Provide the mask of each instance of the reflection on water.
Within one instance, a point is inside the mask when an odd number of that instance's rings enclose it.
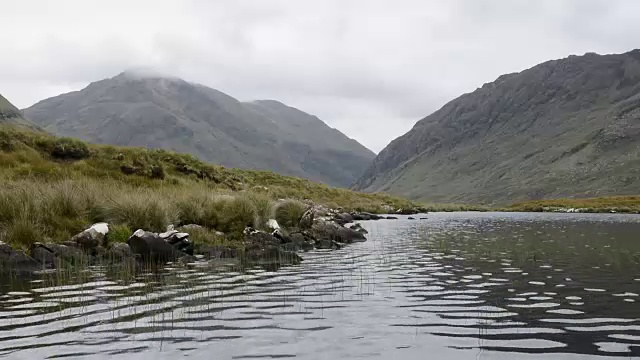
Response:
[[[629,215],[537,214],[452,214],[430,214],[426,220],[386,220],[362,223],[370,232],[368,241],[339,251],[306,253],[303,264],[274,271],[247,269],[212,270],[205,264],[131,276],[115,276],[100,268],[78,274],[50,274],[31,279],[3,279],[0,300],[0,358],[16,359],[65,358],[120,358],[149,359],[187,357],[198,359],[304,358],[309,359],[371,358],[392,359],[511,359],[518,358],[571,359],[640,356],[640,217]]]

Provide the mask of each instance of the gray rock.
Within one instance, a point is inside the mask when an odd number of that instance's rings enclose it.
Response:
[[[357,231],[363,234],[368,234],[368,231],[361,226],[361,224],[357,223],[358,224],[351,225],[349,228],[353,230]]]
[[[157,234],[139,229],[128,239],[127,243],[134,254],[139,254],[144,262],[161,263],[172,261],[174,261],[182,254]]]
[[[28,273],[43,269],[43,265],[21,251],[17,251],[7,244],[1,241],[0,242],[0,271],[6,273]]]
[[[393,220],[397,220],[398,218],[399,217],[391,216],[387,216],[386,219]]]
[[[94,250],[97,246],[101,245],[105,237],[109,230],[107,223],[96,223],[89,228],[78,234],[72,237],[71,241],[77,243],[79,247],[86,251],[90,251]]]
[[[303,233],[297,232],[299,233],[295,233],[288,235],[289,242],[284,245],[288,245],[284,248],[293,251],[307,251],[315,249],[315,240],[309,236]]]
[[[44,246],[44,244],[38,243],[34,243],[30,248],[30,256],[35,260],[41,264],[43,268],[48,268],[46,269],[54,268],[56,264],[56,257],[54,252],[49,248]]]
[[[335,220],[338,224],[343,225],[354,221],[354,217],[351,214],[347,213],[341,213],[335,217]]]
[[[361,233],[357,231],[350,229],[334,223],[328,222],[321,222],[314,225],[313,233],[316,238],[320,240],[326,240],[324,239],[334,240],[341,243],[348,243],[361,242],[366,241],[366,237]]]
[[[315,244],[316,248],[319,249],[328,249],[337,250],[342,248],[343,246],[342,244],[334,240],[326,239],[321,239],[323,240],[318,240]]]
[[[112,243],[109,250],[110,250],[111,255],[115,258],[127,258],[132,257],[133,253],[131,250],[130,246],[126,243]]]
[[[30,253],[31,257],[40,263],[46,268],[54,268],[63,265],[79,265],[88,264],[88,259],[79,248],[67,246],[62,244],[50,243],[42,244],[44,243],[34,243],[30,248]]]
[[[312,226],[314,222],[316,208],[311,208],[306,211],[305,212],[302,216],[299,223],[299,228],[302,229],[310,229]]]

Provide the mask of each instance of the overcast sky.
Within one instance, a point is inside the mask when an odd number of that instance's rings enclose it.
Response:
[[[618,53],[640,47],[640,0],[415,0],[280,0],[230,1],[146,0],[2,0],[0,15],[0,93],[22,109],[44,98],[83,88],[90,82],[115,75],[128,68],[146,67],[215,88],[242,100],[275,99],[315,115],[377,152],[393,139],[409,130],[417,120],[436,110],[448,101],[506,73],[523,70],[543,61],[587,52]]]

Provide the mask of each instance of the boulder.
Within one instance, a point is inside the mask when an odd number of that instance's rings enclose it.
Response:
[[[34,243],[30,248],[30,256],[42,265],[42,268],[50,269],[55,267],[56,263],[56,257],[53,251],[47,247],[40,243]]]
[[[278,246],[269,245],[263,248],[259,248],[247,249],[245,252],[244,260],[250,263],[266,266],[279,266],[291,264],[298,264],[303,260],[300,256],[294,252],[285,250]]]
[[[340,225],[334,223],[328,222],[320,222],[315,224],[313,229],[313,233],[316,238],[320,240],[324,240],[327,239],[336,241],[340,243],[346,243],[361,242],[366,241],[366,237],[361,233],[352,229],[346,228]]]
[[[125,243],[112,243],[109,250],[111,257],[118,259],[128,258],[133,256],[133,253],[129,245]]]
[[[357,231],[363,234],[368,234],[368,231],[361,226],[361,224],[357,223],[355,224],[350,226],[349,228],[353,230]]]
[[[278,220],[272,219],[268,219],[266,223],[267,227],[268,227],[273,230],[280,230],[280,226],[277,221]]]
[[[162,238],[157,234],[139,229],[128,239],[127,243],[134,254],[139,254],[144,262],[163,262],[174,261],[183,254]]]
[[[341,225],[343,225],[354,221],[354,217],[351,214],[347,213],[342,213],[340,214],[335,216],[335,222]]]
[[[77,265],[81,264],[85,264],[89,261],[79,248],[68,246],[62,244],[50,243],[43,244],[36,242],[30,248],[30,256],[46,268],[54,268],[63,264]]]
[[[303,214],[299,222],[299,228],[302,229],[307,229],[311,228],[314,222],[315,215],[316,211],[316,208],[310,208]]]
[[[11,246],[1,241],[0,242],[0,271],[7,273],[28,273],[43,269],[43,265],[38,262],[34,259],[23,252],[14,250]]]
[[[352,219],[356,221],[364,221],[369,220],[371,219],[370,214],[364,213],[354,213],[356,214],[352,214]]]
[[[315,249],[315,244],[316,240],[307,234],[300,232],[290,234],[287,238],[287,242],[284,246],[285,250],[298,251],[307,251]]]
[[[393,220],[397,220],[398,218],[399,217],[391,216],[387,216],[386,219]]]
[[[337,250],[342,248],[343,246],[344,245],[334,240],[326,239],[321,239],[323,240],[318,240],[315,244],[316,248],[319,249],[328,249]]]
[[[283,241],[283,237],[276,231],[273,232],[280,236],[277,237],[271,234],[248,227],[244,232],[244,244],[247,249],[258,248],[263,248],[269,246],[275,246],[280,245]]]
[[[94,224],[90,227],[82,232],[72,237],[71,241],[77,243],[79,247],[86,251],[92,251],[103,242],[104,238],[108,232],[109,228],[107,223],[102,222]]]
[[[243,259],[248,262],[265,265],[273,265],[278,266],[286,264],[296,264],[300,263],[301,259],[295,252],[285,250],[282,246],[288,240],[277,230],[274,231],[278,236],[247,227],[244,232],[244,237],[245,251]]]
[[[172,225],[169,225],[166,232],[158,234],[158,236],[174,247],[178,251],[189,255],[193,255],[194,251],[193,243],[189,239],[189,234],[185,232],[180,232],[176,231]]]
[[[411,217],[406,218],[409,220],[415,220],[415,218],[410,216]]]

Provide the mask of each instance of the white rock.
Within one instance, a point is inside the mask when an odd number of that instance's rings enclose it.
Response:
[[[106,235],[109,231],[108,223],[102,222],[94,224],[87,230],[93,230],[103,235]]]
[[[275,219],[269,219],[266,224],[268,227],[275,230],[279,230],[280,228],[279,224],[278,223]]]

